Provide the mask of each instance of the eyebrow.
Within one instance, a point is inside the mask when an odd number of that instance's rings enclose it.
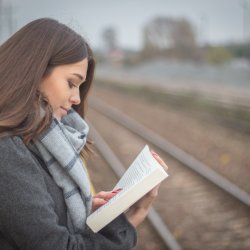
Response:
[[[73,75],[77,76],[81,81],[85,80],[83,76],[77,73],[73,73]]]

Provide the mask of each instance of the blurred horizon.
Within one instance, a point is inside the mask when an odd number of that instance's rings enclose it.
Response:
[[[212,1],[202,0],[204,1],[195,0],[166,2],[162,0],[151,1],[147,0],[127,1],[120,1],[110,0],[102,2],[96,0],[90,1],[83,1],[77,0],[69,2],[64,0],[62,1],[38,1],[26,0],[22,1],[14,0],[0,0],[1,27],[0,31],[1,33],[0,42],[3,42],[9,36],[24,25],[32,20],[42,17],[51,17],[69,25],[84,36],[94,49],[101,49],[105,46],[103,42],[103,32],[107,29],[112,28],[116,33],[116,41],[118,46],[125,49],[140,50],[143,45],[143,30],[149,22],[158,17],[165,17],[175,19],[184,19],[188,21],[192,27],[199,45],[210,44],[217,45],[235,43],[243,43],[250,39],[250,32],[247,26],[250,21],[250,0],[233,0],[229,1],[225,0]]]
[[[52,2],[48,0],[40,1],[25,0],[21,1],[15,0],[0,0],[0,44],[25,24],[37,18],[46,17],[54,18],[66,24],[84,36],[93,49],[98,66],[97,71],[97,77],[116,77],[117,75],[121,78],[134,80],[138,79],[145,84],[150,81],[159,87],[165,85],[182,86],[181,90],[187,87],[195,89],[213,89],[217,86],[221,93],[221,87],[233,88],[238,95],[238,89],[250,99],[249,92],[244,93],[243,89],[250,88],[249,84],[250,52],[250,0],[210,0],[188,0],[184,2],[179,0],[168,2],[162,0],[148,1],[150,0],[122,1],[108,0],[104,2],[94,0],[90,2],[77,0],[70,2],[64,0],[60,1],[56,0]]]

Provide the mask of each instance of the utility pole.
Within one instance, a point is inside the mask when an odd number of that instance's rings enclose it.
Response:
[[[247,44],[249,41],[248,32],[247,27],[248,29],[247,24],[247,16],[248,8],[248,4],[247,0],[243,0],[241,1],[242,13],[242,52],[241,52],[243,59],[246,55]]]
[[[3,10],[2,12],[3,9],[2,0],[0,0],[0,45],[1,43],[1,42],[3,34],[2,35],[3,31],[3,20],[2,16]]]
[[[243,46],[247,41],[247,16],[248,4],[246,0],[243,0],[241,5],[242,7],[242,12],[243,10],[242,17],[243,17],[242,24],[242,32]]]
[[[0,44],[8,37],[12,35],[14,31],[15,26],[14,28],[13,12],[13,8],[11,4],[6,5],[3,0],[0,0]]]
[[[11,4],[7,6],[6,7],[6,12],[7,20],[8,36],[11,36],[12,35],[14,30],[13,23],[13,8]]]

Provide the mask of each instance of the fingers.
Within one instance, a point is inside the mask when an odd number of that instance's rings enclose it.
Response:
[[[93,200],[93,205],[97,207],[101,206],[108,202],[108,200],[106,200],[99,198],[94,197]]]
[[[100,207],[105,204],[113,197],[123,189],[118,189],[116,190],[111,191],[107,192],[108,191],[102,191],[98,193],[92,197],[92,212],[93,212]]]
[[[127,213],[127,217],[131,224],[135,226],[136,227],[144,220],[148,213],[150,206],[151,208],[152,203],[157,196],[158,194],[158,190],[160,185],[158,185],[154,188],[138,201],[131,207],[130,208]]]
[[[149,204],[153,202],[158,195],[158,191],[159,191],[160,184],[159,184],[156,186],[145,195],[142,199],[146,200],[145,201],[145,204]]]
[[[102,199],[107,200],[111,199],[113,197],[123,189],[115,189],[117,190],[109,191],[102,191],[96,194],[93,198],[98,198]]]
[[[158,196],[158,192],[159,190],[160,184],[159,184],[153,188],[147,195],[151,197],[153,199],[154,199]]]
[[[160,184],[159,184],[150,191],[134,204],[132,207],[138,210],[138,209],[147,211],[150,207],[155,199],[157,197]]]
[[[151,151],[151,152],[153,156],[166,171],[168,168],[168,166],[166,164],[157,153],[152,150]]]

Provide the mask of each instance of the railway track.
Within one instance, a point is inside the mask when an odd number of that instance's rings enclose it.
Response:
[[[104,158],[109,164],[109,165],[119,178],[122,176],[126,169],[123,165],[119,159],[105,141],[102,137],[93,126],[92,124],[91,126],[91,135],[93,139],[98,150]],[[182,249],[171,233],[166,225],[162,222],[161,218],[154,208],[151,208],[150,213],[149,211],[148,217],[151,223],[161,238],[164,245],[168,248],[172,250],[180,250]]]
[[[173,145],[162,141],[160,136],[153,133],[148,133],[148,129],[137,123],[130,118],[124,116],[114,109],[107,106],[107,104],[98,102],[92,98],[90,105],[93,110],[90,118],[91,122],[96,125],[96,129],[101,133],[112,147],[120,159],[123,159],[124,165],[128,165],[128,154],[123,152],[128,150],[133,145],[141,145],[148,143],[157,149],[170,167],[170,178],[162,184],[160,196],[155,205],[160,216],[157,215],[158,221],[154,224],[157,225],[160,221],[168,234],[162,236],[166,249],[248,249],[250,246],[250,198],[249,194],[212,171],[204,164],[198,161]],[[127,145],[127,150],[121,149],[123,144]],[[114,136],[107,131],[117,132]],[[167,242],[167,238],[171,239],[172,243]],[[125,137],[129,142],[124,142]],[[116,161],[115,165],[119,165]],[[106,156],[107,159],[111,158]]]

